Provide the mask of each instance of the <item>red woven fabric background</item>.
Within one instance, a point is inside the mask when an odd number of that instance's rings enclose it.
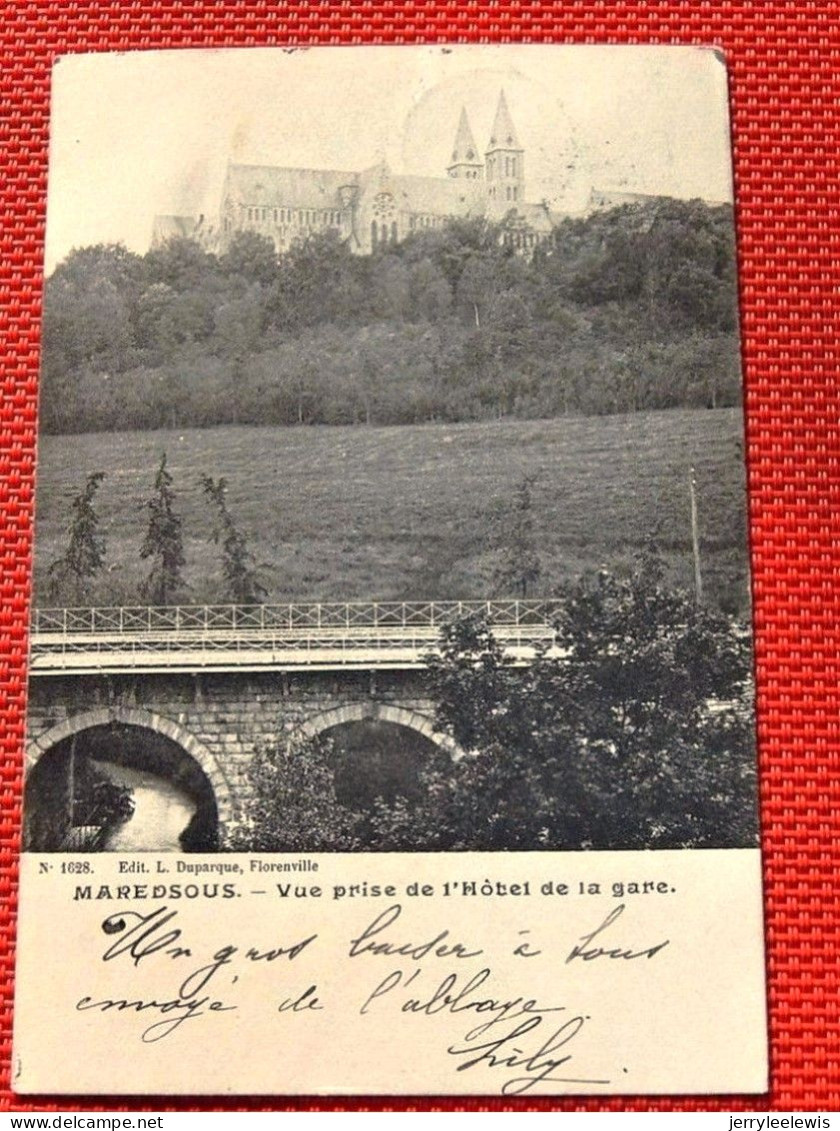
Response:
[[[0,725],[0,993],[0,1110],[89,1109],[90,1102],[16,1099],[9,1087],[19,811],[25,702],[25,661],[48,128],[49,75],[53,58],[62,53],[176,47],[443,41],[638,42],[717,44],[726,50],[731,76],[749,444],[748,449],[759,684],[759,717],[769,968],[772,1086],[768,1097],[528,1101],[531,1108],[836,1110],[840,1104],[840,1024],[838,1014],[837,812],[840,808],[838,709],[840,664],[840,540],[834,536],[840,493],[837,358],[840,258],[838,170],[840,163],[840,11],[834,2],[725,3],[721,2],[604,3],[600,0],[570,0],[566,4],[437,0],[298,3],[236,2],[6,2],[0,27],[2,49],[0,343],[3,359],[0,411],[0,561]],[[101,1101],[97,1106],[167,1108],[398,1108],[404,1101],[368,1100]],[[514,1108],[524,1104],[480,1099],[434,1102],[439,1108]]]

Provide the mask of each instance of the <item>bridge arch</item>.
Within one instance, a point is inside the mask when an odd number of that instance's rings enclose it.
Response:
[[[236,803],[229,785],[216,760],[207,748],[181,725],[161,714],[137,708],[120,706],[98,708],[72,715],[30,740],[26,749],[26,772],[28,776],[44,754],[66,739],[93,728],[117,724],[153,731],[169,739],[184,750],[200,767],[207,779],[215,797],[219,822],[222,828],[236,816]]]
[[[305,738],[328,737],[327,757],[332,770],[336,801],[358,814],[363,814],[362,823],[374,816],[378,802],[395,803],[399,800],[420,804],[428,797],[429,783],[424,774],[425,769],[441,771],[446,764],[454,761],[454,745],[448,737],[436,731],[433,720],[420,709],[372,701],[356,701],[319,712],[301,724],[297,734]]]
[[[417,732],[434,744],[450,753],[453,758],[462,757],[462,751],[450,736],[436,730],[432,719],[422,712],[386,703],[357,703],[347,704],[315,714],[307,719],[299,726],[297,733],[305,739],[314,738],[325,731],[345,723],[373,721],[389,722]]]

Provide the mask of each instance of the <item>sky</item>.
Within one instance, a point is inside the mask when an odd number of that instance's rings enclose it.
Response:
[[[141,254],[148,249],[155,214],[216,215],[227,161],[297,167],[361,170],[384,158],[395,172],[444,176],[462,105],[467,109],[479,151],[486,147],[500,89],[504,90],[525,156],[526,197],[565,212],[580,212],[591,188],[723,201],[733,199],[725,66],[718,51],[692,47],[472,46],[425,47],[246,48],[65,56],[56,63],[53,74],[46,255],[48,273],[73,247],[118,242]]]

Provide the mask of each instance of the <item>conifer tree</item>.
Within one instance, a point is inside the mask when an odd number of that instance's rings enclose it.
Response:
[[[88,476],[84,489],[75,497],[71,506],[71,520],[69,528],[69,540],[65,554],[50,565],[48,572],[48,588],[50,600],[65,600],[78,604],[90,600],[92,583],[104,564],[105,540],[99,529],[99,520],[94,507],[94,499],[100,485],[105,476],[104,472],[96,472]]]
[[[541,576],[541,567],[534,534],[532,490],[536,477],[532,475],[523,478],[516,487],[512,501],[502,514],[497,525],[499,541],[502,551],[494,576],[495,587],[500,596],[514,596],[525,599],[532,590]]]
[[[171,603],[176,593],[185,586],[182,571],[185,564],[180,516],[175,511],[171,476],[167,469],[167,458],[164,452],[155,478],[153,494],[146,504],[149,514],[149,522],[145,538],[140,551],[141,559],[152,558],[152,570],[141,588],[141,595],[157,605],[165,605]]]
[[[236,604],[257,604],[268,595],[260,580],[258,568],[252,555],[248,549],[245,536],[236,526],[228,509],[226,501],[227,482],[223,477],[216,481],[206,475],[201,477],[202,490],[215,510],[216,516],[211,540],[222,548],[222,568],[227,597]]]

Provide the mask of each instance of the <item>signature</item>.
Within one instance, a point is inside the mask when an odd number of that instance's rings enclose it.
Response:
[[[519,1046],[527,1044],[522,1038],[541,1027],[546,1019],[540,1014],[522,1020],[509,1031],[488,1041],[476,1044],[466,1036],[461,1045],[452,1045],[447,1048],[448,1055],[463,1058],[456,1070],[462,1072],[480,1065],[493,1069],[519,1070],[501,1086],[501,1094],[507,1096],[522,1095],[541,1084],[564,1084],[609,1085],[610,1079],[560,1075],[553,1074],[572,1059],[572,1053],[567,1052],[561,1056],[554,1055],[573,1041],[588,1019],[581,1015],[571,1017],[562,1024],[532,1052]]]

